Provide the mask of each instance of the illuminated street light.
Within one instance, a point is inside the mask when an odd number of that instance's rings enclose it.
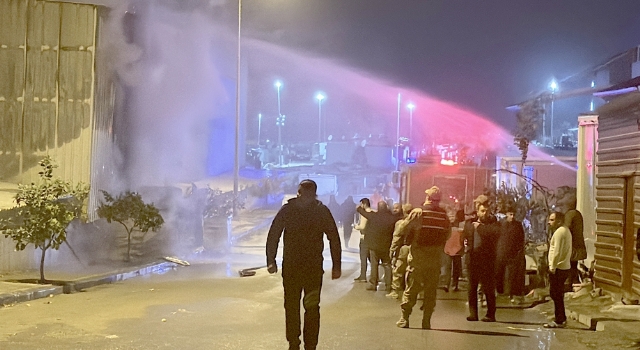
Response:
[[[319,126],[318,133],[318,137],[319,141],[317,142],[323,142],[322,127],[321,109],[322,101],[327,97],[322,94],[323,93],[319,93],[315,96],[318,101],[318,122]]]

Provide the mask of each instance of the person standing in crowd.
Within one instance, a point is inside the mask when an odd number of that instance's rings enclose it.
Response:
[[[420,220],[420,225],[410,225],[407,235],[407,240],[410,246],[409,251],[406,281],[407,285],[402,297],[401,307],[402,316],[395,324],[401,328],[408,328],[410,315],[417,301],[417,297],[420,292],[424,291],[422,329],[431,329],[431,317],[435,309],[437,289],[440,274],[441,258],[442,251],[450,231],[450,223],[446,211],[440,207],[441,194],[437,185],[425,190],[426,197]]]
[[[583,217],[580,211],[576,210],[577,202],[575,188],[564,186],[558,189],[559,196],[562,196],[558,201],[561,210],[564,214],[564,225],[570,230],[572,241],[572,252],[570,262],[571,268],[570,266],[569,283],[572,284],[580,284],[580,274],[578,270],[578,262],[587,258],[586,244],[585,244],[583,232]]]
[[[343,229],[344,243],[346,249],[349,249],[349,243],[351,238],[355,216],[357,212],[356,211],[356,204],[354,201],[352,196],[348,196],[345,200],[340,206],[340,215]]]
[[[515,206],[510,204],[506,207],[505,212],[506,218],[501,224],[501,229],[497,252],[496,265],[496,289],[499,294],[506,294],[510,296],[513,302],[522,302],[524,295],[525,272],[526,266],[524,247],[525,243],[525,233],[521,222],[515,220]]]
[[[377,291],[379,275],[379,267],[382,266],[384,270],[384,280],[387,293],[391,291],[391,260],[388,253],[390,248],[394,229],[397,218],[388,207],[385,201],[378,202],[378,212],[367,212],[363,205],[357,208],[358,213],[367,219],[368,230],[365,236],[365,241],[368,248],[371,266],[371,273],[369,277],[369,284],[366,289],[372,291]]]
[[[392,263],[392,273],[391,292],[385,296],[396,299],[400,298],[406,287],[405,276],[407,265],[407,260],[409,252],[409,247],[406,241],[406,228],[409,222],[413,221],[417,222],[416,218],[420,218],[422,213],[421,209],[417,209],[414,214],[412,204],[403,204],[402,208],[404,215],[404,219],[396,222],[394,230],[393,237],[390,249],[390,256]]]
[[[571,233],[565,222],[565,216],[560,212],[552,212],[549,216],[548,224],[553,234],[550,241],[548,256],[549,276],[549,280],[550,286],[549,290],[550,296],[554,303],[554,308],[555,320],[544,325],[545,328],[564,328],[566,325],[566,317],[564,305],[564,286],[565,282],[569,276],[571,265],[572,242]]]
[[[459,291],[458,283],[462,273],[462,256],[464,253],[464,238],[462,230],[458,226],[454,225],[451,229],[451,234],[444,247],[444,272],[441,276],[443,284],[442,288],[448,293],[450,287],[452,287],[454,291]]]
[[[340,210],[340,205],[336,200],[335,195],[330,195],[329,201],[327,205],[327,206],[331,213],[335,221],[337,226],[339,226],[341,221]]]
[[[396,216],[398,220],[404,219],[408,213],[406,215],[403,211],[402,204],[398,202],[392,204],[392,213]]]
[[[366,235],[369,230],[368,223],[366,217],[359,215],[358,222],[354,228],[360,231],[359,251],[360,263],[360,275],[353,280],[359,282],[366,282],[367,261],[370,260],[369,249],[366,243],[365,239]],[[372,212],[369,198],[362,198],[359,202],[359,206],[363,208],[367,212]]]
[[[483,322],[495,322],[496,306],[495,283],[495,273],[494,269],[496,257],[496,247],[500,232],[500,227],[496,219],[491,213],[488,196],[480,195],[475,200],[475,204],[477,215],[477,221],[471,222],[465,226],[464,235],[468,243],[469,255],[468,267],[469,271],[469,287],[468,291],[469,311],[468,321],[478,321],[478,286],[481,285],[487,302],[487,313],[482,319]]]
[[[276,256],[280,239],[284,231],[284,241],[282,271],[284,294],[286,336],[290,350],[300,349],[301,322],[300,317],[300,300],[303,292],[302,302],[305,310],[303,335],[305,350],[317,348],[320,323],[319,303],[323,277],[323,256],[324,244],[323,235],[326,235],[329,242],[333,266],[331,279],[341,278],[341,242],[335,222],[328,208],[316,199],[317,186],[314,181],[307,179],[300,182],[297,197],[284,204],[276,215],[269,230],[266,245],[266,259],[268,272],[272,274],[277,272]]]

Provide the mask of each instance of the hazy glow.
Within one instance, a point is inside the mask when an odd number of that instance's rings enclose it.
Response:
[[[321,93],[319,93],[316,95],[316,99],[320,101],[321,101],[326,98],[325,97],[322,93]]]
[[[408,109],[413,110],[415,107],[416,106],[412,103],[409,103],[407,106]]]

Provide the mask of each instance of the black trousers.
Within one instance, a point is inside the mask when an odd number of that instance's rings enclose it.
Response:
[[[304,316],[304,323],[303,338],[305,347],[314,348],[317,346],[320,326],[320,314],[319,310],[320,296],[322,284],[322,273],[315,273],[307,274],[295,273],[297,274],[287,275],[283,274],[284,299],[286,332],[286,337],[290,344],[299,346],[301,331],[300,306],[301,297],[305,311]]]
[[[344,243],[346,248],[349,247],[349,243],[352,233],[353,230],[352,223],[346,223],[344,222],[342,223],[343,227]]]
[[[486,317],[495,318],[496,310],[496,299],[494,262],[495,258],[475,255],[470,252],[468,265],[469,273],[469,281],[468,296],[470,317],[478,317],[478,287],[481,283],[483,293],[485,294],[487,303],[487,312]]]
[[[565,282],[569,276],[570,272],[569,270],[556,269],[554,273],[549,273],[550,290],[549,288],[550,296],[554,303],[555,321],[557,323],[563,323],[566,321],[566,317],[564,303],[564,286]]]
[[[365,242],[363,238],[361,238],[360,241],[359,246],[360,268],[360,277],[365,278],[366,280],[367,262],[369,259],[370,261],[370,252],[368,246]]]

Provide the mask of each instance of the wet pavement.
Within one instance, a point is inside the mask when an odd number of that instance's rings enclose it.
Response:
[[[0,349],[285,349],[282,279],[261,269],[253,277],[239,277],[238,270],[265,265],[264,241],[271,211],[237,222],[253,232],[237,238],[235,246],[226,252],[208,251],[181,257],[192,264],[187,267],[160,261],[149,263],[146,267],[119,271],[123,278],[110,280],[111,284],[90,286],[73,294],[61,294],[60,287],[50,297],[19,301],[1,309]],[[419,330],[421,316],[417,306],[412,316],[410,329],[399,329],[394,325],[400,315],[399,302],[385,297],[383,291],[375,292],[365,291],[365,284],[352,282],[359,270],[359,259],[356,249],[343,251],[343,277],[333,282],[326,273],[323,289],[321,307],[322,322],[319,349],[519,349],[640,349],[640,329],[637,322],[607,320],[604,332],[595,332],[577,321],[569,320],[569,329],[551,330],[541,327],[552,313],[553,305],[549,302],[531,308],[531,300],[523,306],[512,305],[508,300],[499,298],[497,323],[466,322],[466,292],[438,292],[439,299],[432,321],[433,330]],[[71,280],[86,279],[95,280],[100,276],[117,276],[113,270],[90,274],[86,271],[57,271],[51,269],[49,277]],[[36,291],[53,287],[22,284],[21,288],[32,288]],[[354,233],[349,246],[357,247],[358,235]],[[0,294],[6,292],[8,282],[0,282]],[[575,300],[567,305],[585,305],[585,301]],[[329,252],[325,250],[325,264],[330,262]]]
[[[58,295],[0,309],[0,314],[4,322],[0,336],[0,348],[14,349],[286,349],[281,277],[260,270],[252,277],[238,277],[237,271],[246,265],[242,264],[233,261],[190,265],[109,285],[95,287],[83,293]],[[433,330],[419,330],[420,318],[418,307],[410,319],[414,325],[409,329],[399,329],[394,325],[400,314],[399,303],[385,297],[383,292],[365,291],[365,284],[353,282],[358,266],[353,253],[345,253],[344,277],[333,282],[326,273],[322,291],[320,349],[551,349],[569,346],[573,349],[587,349],[571,338],[561,334],[572,330],[548,330],[541,327],[547,319],[536,310],[510,308],[498,310],[497,323],[466,322],[465,292],[447,293],[440,291],[438,303],[432,321]]]

